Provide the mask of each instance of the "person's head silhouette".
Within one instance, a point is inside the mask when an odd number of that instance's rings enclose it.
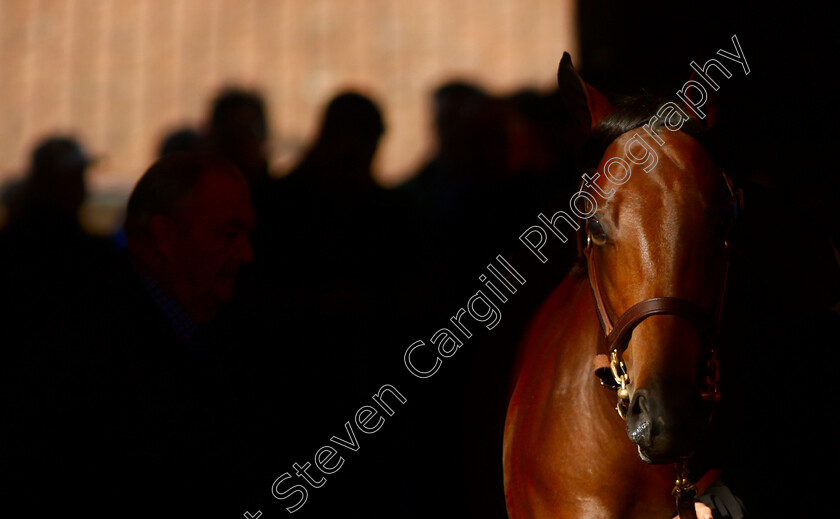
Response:
[[[140,269],[158,282],[163,290],[176,300],[196,323],[212,321],[222,304],[233,297],[235,282],[241,267],[254,259],[248,235],[256,225],[248,185],[239,169],[222,157],[206,152],[175,152],[165,156],[150,167],[136,185],[129,199],[124,227],[131,257]]]

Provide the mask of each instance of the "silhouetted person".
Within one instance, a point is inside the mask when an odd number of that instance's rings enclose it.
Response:
[[[325,193],[331,193],[343,200],[347,200],[358,193],[371,190],[375,185],[370,168],[381,137],[385,130],[381,114],[377,106],[368,98],[360,94],[349,92],[337,96],[330,101],[324,113],[318,137],[296,168],[290,173],[289,178],[311,185],[316,189]]]
[[[19,337],[11,337],[12,333],[27,333],[29,328],[39,326],[56,309],[73,308],[72,300],[83,292],[91,290],[95,275],[110,258],[112,251],[106,239],[90,236],[80,225],[79,212],[86,195],[85,172],[91,161],[77,142],[70,137],[55,137],[44,140],[35,148],[26,177],[6,194],[4,202],[8,211],[8,221],[0,236],[0,281],[4,289],[0,293],[0,310],[9,324],[2,327],[9,338],[2,349],[7,354],[16,347]]]
[[[10,219],[15,220],[22,216],[27,216],[37,213],[41,216],[48,216],[75,220],[79,209],[85,198],[85,172],[91,161],[77,141],[69,137],[51,137],[39,143],[32,155],[31,164],[27,177],[19,194],[21,198],[10,212]]]
[[[200,149],[201,145],[201,138],[200,134],[191,128],[182,128],[171,132],[164,137],[160,144],[158,151],[158,157],[162,157],[167,154],[174,152],[187,151],[195,151]]]
[[[86,197],[85,172],[91,161],[74,139],[65,137],[54,137],[41,142],[33,152],[27,176],[23,181],[13,186],[5,193],[3,202],[6,207],[8,223],[5,229],[7,233],[39,233],[48,232],[48,237],[72,231],[80,231],[79,222],[79,210]]]
[[[260,184],[268,178],[268,166],[265,146],[268,138],[268,124],[263,99],[256,93],[234,88],[223,91],[214,101],[211,111],[209,124],[206,133],[207,145],[210,149],[223,155],[241,170],[252,187]]]
[[[460,174],[451,164],[462,148],[460,132],[463,128],[460,122],[467,106],[480,100],[487,99],[488,95],[480,88],[471,84],[456,81],[444,84],[435,90],[432,96],[433,128],[435,139],[435,154],[420,170],[414,177],[401,186],[400,190],[406,192],[412,202],[413,207],[420,217],[428,221],[435,221],[455,204],[460,190]]]
[[[514,217],[521,218],[514,210],[517,199],[514,183],[521,160],[517,157],[516,113],[507,100],[490,96],[477,87],[459,82],[446,83],[435,91],[433,108],[437,141],[435,156],[426,163],[416,177],[400,187],[413,201],[414,210],[425,223],[424,237],[430,245],[426,251],[434,254],[426,262],[439,270],[431,279],[440,284],[436,296],[452,298],[453,304],[465,294],[461,291],[471,280],[475,263],[499,253],[496,236],[505,236],[510,229],[516,229]]]
[[[125,224],[129,253],[135,265],[146,275],[157,281],[161,288],[183,307],[187,316],[196,323],[209,323],[218,312],[222,303],[232,298],[237,274],[242,266],[253,261],[248,234],[254,229],[253,211],[246,183],[238,169],[222,158],[212,154],[191,152],[167,155],[152,166],[140,180],[129,198]]]
[[[283,260],[274,254],[284,267],[284,275],[295,276],[294,282],[304,283],[292,288],[296,304],[310,304],[320,311],[347,316],[347,312],[371,311],[373,284],[382,280],[383,272],[377,270],[383,259],[378,253],[384,253],[391,238],[386,229],[390,208],[388,195],[372,178],[372,163],[384,126],[380,112],[372,101],[358,93],[345,93],[334,98],[325,110],[317,139],[297,166],[278,186],[280,212],[275,227],[280,233],[271,240],[271,247],[284,247]]]
[[[158,494],[160,504],[171,498],[188,509],[201,509],[204,502],[235,507],[242,460],[237,437],[237,415],[227,375],[222,367],[228,344],[216,344],[210,334],[201,335],[201,330],[211,324],[225,302],[232,300],[240,268],[254,260],[248,236],[255,225],[247,181],[234,165],[213,153],[171,153],[158,161],[141,177],[128,202],[125,224],[131,266],[123,279],[128,283],[116,296],[129,303],[115,318],[127,320],[121,329],[133,360],[126,368],[133,383],[126,393],[134,400],[126,408],[126,434],[141,441],[126,451],[127,463],[138,463],[129,473],[148,473],[138,484],[146,484],[150,495]]]
[[[272,295],[270,305],[279,320],[287,324],[273,344],[266,344],[266,355],[274,355],[274,360],[261,363],[266,366],[297,367],[281,379],[274,375],[272,392],[279,403],[283,388],[297,388],[296,397],[281,399],[283,409],[318,409],[317,413],[308,412],[307,420],[285,432],[296,435],[296,440],[283,433],[283,441],[273,440],[274,459],[294,461],[294,445],[304,445],[313,436],[334,426],[334,418],[368,396],[368,388],[386,375],[381,364],[394,359],[388,348],[394,339],[394,287],[402,281],[394,275],[408,272],[400,267],[402,241],[406,240],[399,210],[389,193],[373,180],[372,163],[385,127],[380,110],[372,100],[356,92],[345,92],[332,99],[323,112],[318,135],[297,166],[288,175],[277,180],[272,218],[258,233],[257,255]],[[363,482],[376,458],[372,455],[354,462],[357,481]],[[363,489],[346,482],[333,488],[345,496],[358,495]],[[338,513],[342,507],[336,502],[313,503],[309,512],[331,506],[331,513]],[[392,496],[399,492],[383,492]]]
[[[247,473],[238,429],[240,417],[226,369],[226,357],[233,346],[210,329],[223,304],[232,298],[240,268],[253,259],[248,236],[255,222],[247,183],[239,170],[222,157],[206,153],[170,153],[151,166],[136,185],[129,200],[125,224],[129,250],[107,273],[107,289],[88,304],[87,314],[54,322],[57,331],[32,341],[39,345],[21,364],[24,372],[16,389],[21,396],[11,440],[28,474],[15,501],[57,507],[96,516],[183,515],[194,517],[241,514]]]

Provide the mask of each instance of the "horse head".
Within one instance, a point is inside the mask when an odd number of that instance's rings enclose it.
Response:
[[[717,391],[716,331],[728,264],[726,239],[734,217],[733,207],[734,195],[729,181],[704,148],[705,125],[675,103],[650,97],[636,98],[611,111],[604,109],[604,99],[580,79],[568,63],[562,63],[558,81],[583,90],[593,130],[583,154],[586,174],[571,209],[581,218],[580,243],[604,335],[599,363],[601,377],[618,392],[618,411],[626,421],[626,434],[638,447],[639,456],[649,464],[671,463],[691,455],[711,419]]]

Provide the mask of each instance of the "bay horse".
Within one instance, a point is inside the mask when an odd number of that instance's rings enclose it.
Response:
[[[703,465],[696,452],[709,424],[717,398],[716,329],[728,265],[726,238],[734,217],[732,186],[699,141],[704,124],[690,117],[679,129],[651,128],[663,143],[656,148],[659,161],[648,171],[636,162],[622,185],[611,185],[604,174],[579,189],[597,199],[597,212],[579,223],[578,245],[581,259],[543,304],[526,331],[519,349],[505,426],[503,459],[506,504],[510,518],[670,518],[678,511],[683,518],[694,516],[693,491],[702,491],[719,473],[685,469],[688,459],[693,467]],[[580,99],[591,121],[590,152],[593,156],[590,180],[611,157],[621,156],[627,143],[663,104],[641,101],[615,110],[602,95],[582,80],[565,54],[557,76],[566,97]],[[593,360],[604,385],[593,374]],[[683,495],[677,507],[672,492]]]

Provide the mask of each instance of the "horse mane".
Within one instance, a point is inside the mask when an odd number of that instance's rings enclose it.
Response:
[[[663,97],[650,94],[643,94],[634,96],[624,96],[617,101],[615,110],[603,118],[593,130],[585,142],[577,159],[577,171],[591,172],[596,169],[608,146],[621,135],[647,124],[662,106],[673,101]],[[690,117],[682,126],[681,130],[698,141],[711,157],[712,154],[709,131],[705,124],[694,117]],[[658,117],[650,128],[658,131],[665,123]]]

